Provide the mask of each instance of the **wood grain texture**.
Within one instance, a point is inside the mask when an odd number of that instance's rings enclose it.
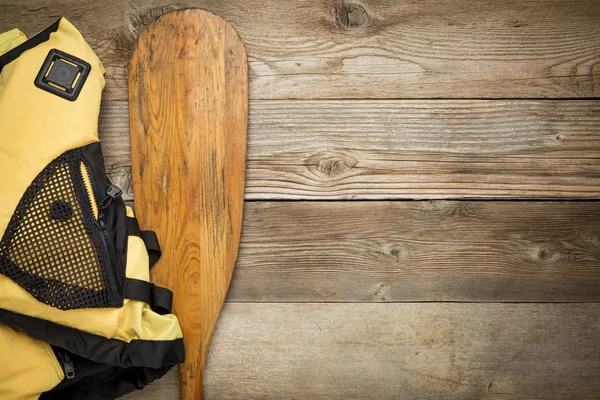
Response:
[[[250,111],[246,199],[393,199],[466,198],[593,199],[600,198],[600,101],[389,101],[346,101],[252,101]],[[120,102],[103,102],[100,129],[108,169],[112,179],[131,197],[129,146],[127,139],[127,104]]]
[[[600,304],[555,304],[379,304],[227,304],[215,335],[205,378],[205,399],[274,399],[421,399],[426,400],[451,399],[524,399],[600,399]],[[177,396],[177,382],[171,374],[142,392],[127,396],[125,400],[174,400]]]
[[[293,302],[493,301],[600,301],[600,203],[526,202],[472,202],[432,201],[425,202],[254,202],[246,204],[244,226],[238,262],[228,299],[232,301]]]
[[[106,98],[127,100],[127,62],[137,36],[144,27],[161,14],[180,7],[200,7],[218,14],[233,24],[246,44],[250,59],[250,95],[252,99],[329,98],[556,98],[597,97],[600,93],[600,10],[597,0],[525,0],[519,1],[409,0],[265,0],[250,3],[245,0],[108,0],[100,2],[93,0],[0,0],[0,29],[22,27],[29,36],[49,25],[62,13],[80,29],[105,64],[107,72]]]
[[[225,20],[206,11],[182,10],[163,15],[142,32],[130,64],[130,108],[133,170],[133,184],[136,189],[136,210],[142,229],[155,229],[164,254],[151,272],[154,283],[172,289],[176,294],[172,308],[181,323],[186,351],[186,360],[180,367],[181,400],[197,400],[202,398],[202,383],[203,369],[212,334],[227,293],[238,251],[243,211],[248,103],[247,59],[243,44],[234,29]]]

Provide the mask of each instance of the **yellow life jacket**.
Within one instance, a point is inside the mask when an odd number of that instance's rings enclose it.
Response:
[[[113,399],[148,384],[184,359],[182,333],[176,316],[170,313],[171,292],[149,283],[149,269],[161,253],[152,231],[140,231],[131,208],[126,206],[119,190],[106,176],[97,129],[102,91],[105,83],[103,66],[83,37],[64,17],[29,41],[18,29],[0,35],[0,400],[60,399],[97,400]]]

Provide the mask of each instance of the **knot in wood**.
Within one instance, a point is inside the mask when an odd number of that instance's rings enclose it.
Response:
[[[545,246],[541,246],[536,249],[535,248],[534,259],[544,264],[550,265],[555,263],[565,258],[564,254],[562,253],[560,249]]]
[[[396,269],[400,266],[405,267],[409,263],[410,259],[410,254],[409,250],[403,246],[396,244],[389,244],[391,245],[386,245],[382,248],[381,252],[387,260],[389,262],[389,266]]]
[[[552,257],[552,252],[546,249],[542,249],[540,250],[539,250],[537,255],[540,261],[547,261],[551,259]]]
[[[358,164],[358,160],[348,155],[342,154],[316,154],[309,159],[308,162],[309,169],[315,169],[318,174],[330,177],[334,177],[342,175],[346,173]]]
[[[370,18],[364,7],[355,3],[343,2],[336,7],[336,21],[343,27],[350,30],[366,28],[370,22]]]

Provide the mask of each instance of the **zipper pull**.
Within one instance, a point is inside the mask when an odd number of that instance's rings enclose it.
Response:
[[[107,191],[107,195],[114,199],[122,195],[122,191],[120,188],[113,184],[111,184]]]
[[[75,378],[75,370],[74,365],[72,361],[66,352],[64,353],[63,354],[63,362],[65,374],[66,378],[70,380]]]
[[[106,225],[104,219],[104,213],[100,211],[98,219],[96,222],[97,226],[102,230],[106,230]]]
[[[120,188],[113,184],[111,184],[108,189],[107,191],[107,195],[101,202],[98,208],[102,210],[107,208],[114,199],[118,198],[122,194],[122,190]]]

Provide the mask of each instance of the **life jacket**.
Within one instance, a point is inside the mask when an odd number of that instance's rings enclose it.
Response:
[[[154,232],[140,230],[131,208],[124,203],[120,189],[111,183],[106,174],[97,129],[104,79],[104,68],[93,51],[73,25],[62,19],[29,40],[17,29],[0,35],[0,400],[60,399],[95,400],[113,399],[149,384],[185,358],[182,335],[177,317],[169,312],[173,293],[149,283],[149,269],[161,254]]]

